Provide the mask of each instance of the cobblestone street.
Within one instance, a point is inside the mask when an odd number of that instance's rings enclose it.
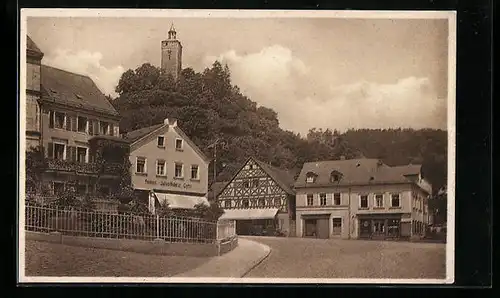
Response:
[[[294,238],[248,237],[248,238],[270,246],[272,250],[268,258],[248,273],[245,277],[272,278],[389,278],[402,279],[411,278],[434,279],[444,279],[446,275],[446,263],[445,244],[378,241],[348,240],[333,240]]]

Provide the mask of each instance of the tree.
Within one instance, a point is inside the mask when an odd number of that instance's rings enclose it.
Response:
[[[194,212],[197,218],[198,217],[208,221],[216,221],[224,214],[224,210],[221,208],[219,206],[216,202],[210,202],[208,206],[204,203],[200,203],[194,206]]]
[[[41,177],[42,167],[45,160],[42,147],[38,146],[39,147],[31,147],[26,153],[25,161],[26,171],[25,170],[26,176],[26,192],[33,193],[41,191]]]

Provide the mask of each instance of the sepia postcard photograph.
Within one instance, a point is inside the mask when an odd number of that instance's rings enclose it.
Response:
[[[450,11],[364,11],[57,9],[22,9],[20,15],[19,56],[19,227],[18,282],[43,283],[308,283],[445,284],[454,283],[456,12]]]

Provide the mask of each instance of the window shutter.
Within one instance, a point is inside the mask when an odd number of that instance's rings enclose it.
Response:
[[[89,135],[93,135],[94,130],[93,129],[94,126],[92,125],[94,124],[93,121],[94,120],[88,119],[88,124],[89,130],[88,128]]]
[[[53,111],[49,111],[49,128],[54,128],[54,113]]]
[[[49,159],[53,159],[53,143],[51,142],[49,142],[47,148],[47,156]]]
[[[77,116],[75,115],[74,114],[71,118],[71,130],[76,132],[77,130]]]

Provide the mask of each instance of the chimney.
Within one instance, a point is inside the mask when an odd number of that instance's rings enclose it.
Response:
[[[176,127],[177,125],[177,119],[173,118],[166,118],[165,117],[164,124],[169,126]]]

